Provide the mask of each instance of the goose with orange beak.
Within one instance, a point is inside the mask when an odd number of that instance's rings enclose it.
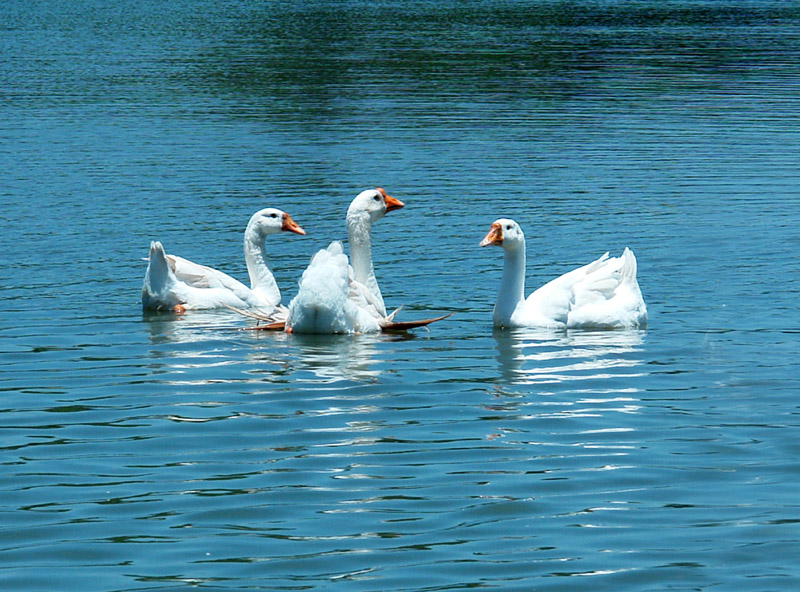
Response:
[[[632,251],[626,247],[620,257],[611,257],[606,253],[596,260],[552,280],[525,298],[526,245],[524,233],[519,225],[513,219],[497,219],[478,245],[502,247],[504,252],[503,274],[493,312],[493,324],[498,327],[519,327],[609,329],[638,328],[646,325],[647,311],[637,280],[637,261]]]
[[[250,280],[249,287],[223,272],[165,252],[161,242],[155,241],[151,242],[149,261],[142,289],[142,303],[144,309],[157,310],[171,310],[179,314],[189,310],[233,307],[240,309],[255,308],[274,317],[285,318],[288,310],[281,305],[281,294],[274,277],[267,263],[265,248],[265,240],[267,236],[284,232],[305,235],[305,231],[287,213],[275,208],[266,208],[257,212],[251,217],[244,234],[244,256]]]

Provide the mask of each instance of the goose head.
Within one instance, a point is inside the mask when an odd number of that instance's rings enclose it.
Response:
[[[522,230],[518,223],[511,219],[498,219],[490,226],[490,230],[480,242],[479,245],[483,247],[491,245],[500,246],[506,249],[517,248],[524,245],[525,238]]]
[[[347,212],[347,219],[351,220],[368,218],[369,222],[373,223],[380,219],[388,212],[404,207],[404,203],[389,195],[381,188],[366,190],[357,195],[350,205]]]
[[[286,231],[295,233],[301,235],[307,234],[291,217],[288,213],[275,208],[265,208],[255,213],[248,224],[248,230],[251,230],[261,237]]]

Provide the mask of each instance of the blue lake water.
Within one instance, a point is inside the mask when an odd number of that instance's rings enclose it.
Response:
[[[0,4],[0,296],[0,588],[19,591],[318,590],[409,591],[478,588],[510,590],[797,590],[800,585],[800,259],[800,9],[794,2],[653,1],[222,2],[69,2],[11,0]],[[401,320],[455,312],[453,317],[407,336],[305,337],[238,330],[252,324],[230,312],[143,316],[139,298],[149,240],[160,239],[169,251],[247,279],[240,243],[248,216],[264,206],[282,207],[310,234],[267,239],[269,259],[287,303],[312,253],[345,234],[343,213],[358,191],[380,185],[407,205],[375,226],[375,265],[388,308],[404,305]],[[614,332],[494,331],[490,317],[503,263],[500,250],[476,246],[494,218],[515,217],[528,235],[528,290],[605,252],[633,248],[650,317],[647,330]]]

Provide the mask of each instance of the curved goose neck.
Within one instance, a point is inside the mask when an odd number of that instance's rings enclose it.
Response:
[[[244,243],[244,253],[252,290],[259,292],[273,305],[280,305],[281,295],[274,277],[266,262],[265,241],[265,236],[258,233],[254,228],[248,227],[245,232]]]
[[[525,243],[504,247],[504,263],[501,283],[494,309],[494,318],[504,324],[508,324],[513,314],[520,302],[524,301],[524,293],[526,258]]]
[[[376,298],[382,309],[381,314],[385,315],[385,307],[380,289],[375,276],[371,252],[371,226],[372,222],[368,213],[364,212],[358,213],[348,213],[347,218],[351,265],[353,269],[355,280],[365,285]]]

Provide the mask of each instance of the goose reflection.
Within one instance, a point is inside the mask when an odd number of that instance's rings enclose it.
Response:
[[[194,311],[192,315],[179,316],[165,313],[144,313],[143,318],[152,348],[150,357],[158,362],[159,371],[176,370],[180,372],[186,369],[221,365],[240,364],[251,379],[260,381],[272,379],[284,383],[290,376],[293,381],[335,382],[341,380],[352,380],[362,382],[375,382],[381,373],[376,354],[377,342],[410,338],[406,336],[374,335],[346,336],[336,335],[291,335],[281,332],[240,332],[240,317],[234,313]]]
[[[291,335],[288,343],[296,349],[293,365],[293,379],[301,382],[307,380],[330,382],[342,380],[353,380],[363,382],[375,382],[381,373],[375,356],[377,343],[381,338],[377,335],[366,334],[357,336],[345,335],[298,335]]]
[[[234,312],[211,311],[196,311],[191,315],[177,315],[169,313],[147,312],[143,313],[143,324],[149,335],[150,346],[148,366],[150,374],[159,375],[167,384],[208,384],[243,380],[243,375],[229,368],[238,365],[245,374],[245,380],[261,381],[261,373],[252,374],[252,361],[247,358],[252,351],[242,333],[232,321],[239,322],[239,316]],[[285,364],[280,355],[274,355],[266,359],[259,360],[258,369],[277,375],[285,371]]]
[[[590,331],[538,329],[525,329],[507,330],[495,329],[494,336],[496,343],[498,364],[503,380],[513,384],[551,384],[571,381],[602,380],[620,376],[631,377],[645,374],[636,370],[645,363],[636,356],[643,342],[645,330],[607,331]]]
[[[182,343],[187,344],[219,340],[222,333],[231,333],[234,322],[239,322],[240,317],[235,313],[227,311],[196,311],[191,315],[178,315],[168,312],[144,311],[142,315],[143,323],[149,333],[149,337],[151,345],[158,345],[170,343]]]

